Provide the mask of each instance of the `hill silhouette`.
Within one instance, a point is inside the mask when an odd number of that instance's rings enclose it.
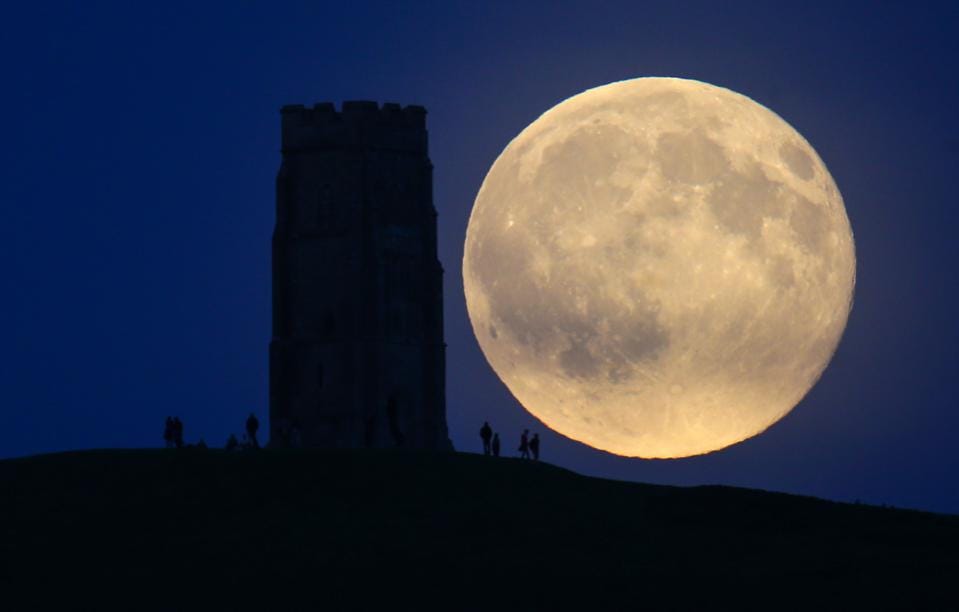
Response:
[[[952,582],[959,573],[959,517],[831,502],[818,499],[728,487],[666,487],[585,477],[547,464],[466,454],[375,451],[291,451],[227,452],[186,449],[178,451],[123,450],[74,452],[0,461],[0,587],[5,601],[23,601],[31,608],[98,609],[444,609],[448,610],[649,609],[773,609],[952,608],[959,604]]]

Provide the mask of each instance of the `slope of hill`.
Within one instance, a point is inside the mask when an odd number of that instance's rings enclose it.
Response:
[[[723,487],[679,488],[610,481],[581,476],[549,465],[472,455],[376,451],[116,451],[69,452],[0,462],[0,601],[18,602],[14,609],[239,609],[396,609],[496,610],[599,609],[906,609],[959,607],[953,581],[959,578],[959,517],[836,503],[810,498]]]

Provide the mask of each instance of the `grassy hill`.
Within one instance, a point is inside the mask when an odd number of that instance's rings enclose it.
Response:
[[[676,488],[586,478],[550,465],[472,455],[377,451],[262,451],[258,452],[117,450],[63,453],[0,462],[0,602],[17,602],[11,609],[240,609],[288,610],[311,609],[467,610],[638,609],[959,609],[959,517],[836,503],[810,498],[723,487]]]

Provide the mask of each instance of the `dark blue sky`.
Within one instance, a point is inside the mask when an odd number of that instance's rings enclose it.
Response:
[[[959,217],[959,3],[757,3],[595,2],[271,3],[20,3],[0,9],[0,280],[4,288],[0,309],[0,457],[78,448],[158,445],[165,414],[180,413],[189,439],[220,445],[251,409],[267,415],[267,348],[270,337],[270,251],[281,105],[361,98],[427,106],[445,285],[448,353],[448,417],[454,445],[472,451],[484,417],[505,435],[509,449],[521,428],[545,429],[517,405],[486,363],[468,325],[460,274],[463,239],[472,202],[489,166],[509,140],[547,108],[589,87],[640,75],[697,78],[748,95],[781,115],[808,139],[828,165],[844,197],[857,242],[858,270],[855,306],[838,352],[818,385],[795,410],[766,433],[718,453],[684,460],[644,461],[618,458],[544,432],[544,458],[582,473],[668,484],[721,483],[959,513],[959,436],[956,241]]]

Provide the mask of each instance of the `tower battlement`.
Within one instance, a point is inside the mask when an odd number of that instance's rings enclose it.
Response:
[[[281,140],[283,152],[310,150],[345,150],[349,149],[378,150],[427,154],[426,108],[416,105],[403,106],[393,103],[385,103],[381,106],[375,101],[345,101],[339,112],[332,102],[318,103],[311,107],[300,105],[288,105],[281,108],[282,126]]]

